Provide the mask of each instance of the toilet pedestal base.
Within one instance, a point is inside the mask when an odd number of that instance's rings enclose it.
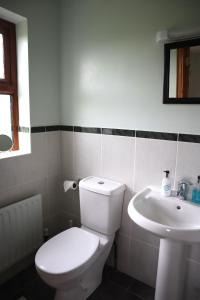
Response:
[[[85,291],[80,287],[76,287],[75,289],[67,291],[63,290],[58,290],[56,291],[55,300],[86,300],[86,298],[87,296]]]

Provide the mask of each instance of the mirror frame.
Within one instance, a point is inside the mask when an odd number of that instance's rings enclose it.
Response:
[[[200,104],[200,98],[194,97],[183,98],[169,97],[169,85],[170,65],[170,50],[173,49],[185,47],[197,46],[200,45],[200,38],[194,38],[196,39],[184,40],[180,41],[171,43],[168,43],[164,45],[164,73],[163,92],[163,104]]]

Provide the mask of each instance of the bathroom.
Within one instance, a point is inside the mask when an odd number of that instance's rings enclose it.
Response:
[[[200,170],[199,155],[200,149],[199,138],[200,132],[199,123],[200,105],[163,105],[164,45],[156,42],[156,35],[159,31],[172,28],[179,29],[196,28],[200,27],[199,14],[200,5],[197,0],[183,1],[107,0],[59,0],[24,1],[0,0],[0,6],[26,18],[28,23],[29,89],[30,97],[31,154],[0,159],[0,208],[37,194],[42,194],[44,227],[48,229],[48,235],[52,236],[69,227],[71,220],[74,226],[80,226],[80,207],[78,190],[63,192],[63,180],[68,179],[77,180],[90,176],[104,177],[124,183],[126,187],[122,215],[122,220],[117,242],[118,253],[117,258],[117,270],[151,287],[155,287],[159,248],[159,239],[133,223],[127,212],[128,203],[135,193],[149,185],[155,185],[160,187],[164,170],[169,170],[173,189],[177,190],[178,181],[186,177],[194,184]],[[200,298],[200,247],[196,244],[190,248],[187,260],[187,269],[185,285],[185,300],[196,300]],[[113,266],[113,256],[109,262]]]

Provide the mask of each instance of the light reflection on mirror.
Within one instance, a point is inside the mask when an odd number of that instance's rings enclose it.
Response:
[[[170,49],[169,84],[169,98],[200,98],[200,86],[199,82],[200,74],[200,44],[195,46],[187,47],[182,47],[175,49]]]
[[[6,151],[11,150],[11,149],[13,145],[11,138],[9,136],[2,134],[0,134],[0,152],[2,152]]]

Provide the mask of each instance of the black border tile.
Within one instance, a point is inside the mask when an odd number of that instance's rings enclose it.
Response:
[[[73,126],[64,125],[60,125],[60,130],[63,131],[73,131]]]
[[[103,128],[102,129],[102,134],[109,135],[127,136],[134,137],[135,135],[135,130],[121,129],[104,128]]]
[[[138,130],[138,131],[134,130],[124,129],[106,128],[90,127],[86,127],[66,125],[51,125],[49,126],[37,126],[31,127],[31,133],[39,133],[53,131],[67,131],[89,133],[100,134],[109,135],[126,136],[133,137],[136,135],[137,138],[141,138],[154,139],[161,140],[176,141],[194,143],[200,143],[200,135],[186,134],[169,133],[165,132],[143,131]],[[24,126],[19,126],[19,132],[24,132],[28,133],[29,132],[29,128]]]
[[[162,140],[177,141],[178,135],[179,134],[173,133],[160,132],[146,131],[136,131],[136,137],[141,138],[155,139]]]
[[[61,126],[59,125],[54,125],[50,126],[45,126],[45,129],[47,132],[52,131],[59,131]]]
[[[200,143],[200,135],[184,134],[179,134],[179,136],[178,141],[181,142],[197,143]]]
[[[38,133],[45,132],[46,131],[46,127],[44,126],[38,126],[34,127],[31,127],[31,133]]]
[[[79,132],[88,133],[101,134],[101,128],[93,127],[87,127],[75,126],[74,128],[74,132]]]

